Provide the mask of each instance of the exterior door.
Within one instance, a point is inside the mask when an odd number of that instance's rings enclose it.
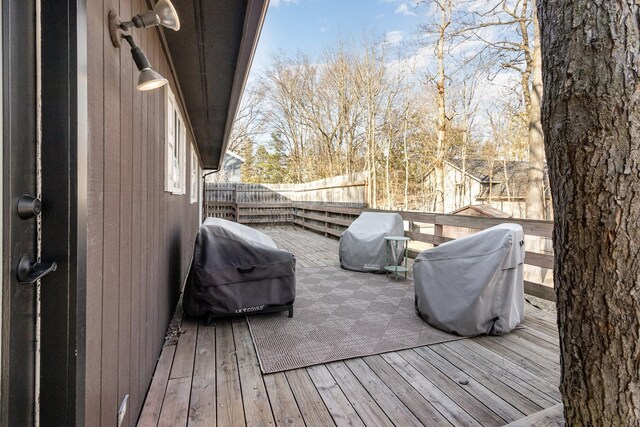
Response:
[[[87,102],[86,77],[81,70],[86,70],[86,17],[84,0],[0,0],[2,20],[2,181],[1,202],[2,275],[0,401],[0,426],[27,426],[37,424],[43,427],[83,424],[84,376],[84,291],[86,264],[86,187]],[[41,204],[25,196],[37,197]]]
[[[35,0],[3,0],[2,5],[2,128],[3,132],[2,161],[2,253],[2,367],[0,380],[2,384],[0,425],[13,426],[33,425],[36,418],[36,342],[37,292],[36,283],[24,284],[29,279],[38,256],[37,216],[27,214],[24,208],[37,209],[37,202],[27,199],[22,200],[23,213],[18,213],[18,202],[23,195],[37,197],[37,118],[36,59],[36,21]],[[20,259],[23,264],[19,270]]]

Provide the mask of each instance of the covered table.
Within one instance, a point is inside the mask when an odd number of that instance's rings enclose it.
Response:
[[[270,311],[288,311],[292,315],[292,305],[295,299],[295,257],[289,252],[278,248],[269,236],[247,226],[217,218],[209,218],[201,225],[196,239],[193,259],[187,279],[184,295],[184,309],[187,314],[197,316],[204,315],[221,316]]]
[[[398,214],[393,213],[363,212],[341,235],[339,249],[340,262],[342,267],[349,270],[368,272],[385,272],[385,266],[387,262],[387,249],[386,236],[404,236],[403,218]],[[401,261],[401,254],[397,254],[399,258],[397,264]]]
[[[525,253],[523,230],[519,224],[502,224],[460,239],[452,241],[422,252],[417,256],[413,268],[413,275],[415,288],[416,308],[423,319],[433,326],[445,331],[465,336],[484,334],[498,335],[506,333],[515,328],[524,319],[524,297],[523,266]]]

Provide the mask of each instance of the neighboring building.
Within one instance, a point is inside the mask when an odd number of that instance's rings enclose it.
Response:
[[[504,162],[501,160],[489,161],[481,159],[453,159],[445,162],[445,212],[451,212],[466,206],[479,204],[488,205],[515,218],[525,218],[525,207],[526,189],[528,185],[528,162],[522,161],[508,161]],[[547,211],[547,218],[551,218],[551,202],[548,182],[545,177],[545,188]],[[429,176],[432,180],[434,176],[432,171]]]
[[[0,197],[3,220],[0,226],[1,273],[0,418],[1,426],[56,425],[118,426],[118,408],[123,408],[121,426],[135,425],[156,366],[170,318],[178,300],[192,256],[194,240],[201,220],[201,170],[220,168],[267,7],[268,0],[173,0],[182,25],[179,31],[156,27],[112,31],[118,24],[117,14],[126,22],[156,2],[133,0],[75,1],[4,0],[2,4],[2,120],[3,146],[0,167],[3,176]],[[154,70],[169,80],[167,86],[144,92],[136,91],[137,71],[131,52],[146,75],[152,74],[141,55],[143,51]],[[22,195],[40,196],[42,212],[39,203]],[[140,50],[128,46],[134,39]],[[131,34],[132,41],[120,37]]]
[[[233,183],[241,183],[242,181],[241,169],[242,165],[245,161],[244,158],[230,151],[225,152],[223,167],[226,182]]]
[[[206,182],[215,183],[242,183],[242,178],[241,167],[246,162],[244,158],[228,150],[224,155],[223,166],[222,170],[206,175]]]
[[[511,215],[487,205],[468,205],[450,212],[448,213],[455,215],[460,215],[487,218],[498,218],[503,219],[510,218]],[[445,225],[444,224],[442,233],[444,237],[452,238],[456,239],[464,237],[481,230],[476,228]]]

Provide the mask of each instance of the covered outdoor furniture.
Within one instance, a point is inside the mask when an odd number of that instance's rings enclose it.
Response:
[[[292,317],[295,294],[295,257],[289,252],[277,248],[273,240],[265,234],[244,225],[217,218],[209,218],[201,225],[196,239],[193,258],[185,288],[183,304],[186,313],[195,316],[207,315],[211,317],[237,315],[261,312],[289,311],[289,317]]]
[[[436,328],[464,336],[470,336],[482,334],[499,335],[509,332],[522,322],[524,315],[524,298],[523,265],[525,253],[523,230],[519,224],[501,224],[466,237],[445,243],[437,247],[423,251],[416,257],[413,268],[416,302],[416,308],[423,319]]]
[[[387,244],[384,237],[391,235],[398,236],[404,236],[403,220],[400,214],[392,213],[364,212],[341,234],[339,249],[339,255],[342,268],[356,271],[384,273],[387,260]],[[396,264],[400,263],[402,254],[398,254],[398,260]]]

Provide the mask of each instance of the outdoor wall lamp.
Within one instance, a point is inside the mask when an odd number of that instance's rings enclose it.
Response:
[[[115,47],[120,47],[120,42],[118,35],[118,30],[128,31],[131,27],[142,28],[147,28],[160,25],[176,31],[180,30],[180,22],[176,11],[170,0],[160,0],[155,5],[153,10],[135,15],[128,21],[122,22],[119,16],[113,11],[109,11],[109,28],[111,40]]]
[[[152,69],[148,60],[140,48],[135,43],[132,36],[128,35],[121,36],[128,42],[131,47],[131,53],[134,61],[140,73],[138,80],[137,89],[141,91],[145,91],[155,89],[165,85],[168,81],[161,75]]]
[[[140,73],[137,86],[137,90],[144,91],[158,88],[166,84],[167,80],[158,73],[152,69],[148,60],[142,51],[135,43],[132,36],[124,34],[122,36],[119,31],[126,32],[132,27],[141,28],[147,28],[160,25],[178,31],[180,27],[179,19],[173,4],[168,0],[160,0],[155,5],[153,10],[136,15],[129,21],[122,22],[119,16],[115,12],[110,11],[108,17],[109,32],[113,46],[117,48],[121,46],[120,38],[125,39],[131,47],[131,52],[135,63]]]

